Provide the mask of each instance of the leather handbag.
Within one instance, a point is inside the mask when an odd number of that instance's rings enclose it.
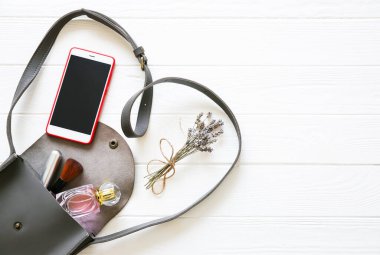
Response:
[[[1,206],[0,213],[0,254],[4,255],[45,254],[76,254],[89,245],[110,241],[133,233],[149,227],[173,220],[182,215],[203,201],[221,184],[237,163],[241,150],[241,134],[239,125],[232,111],[220,97],[205,86],[191,80],[174,77],[168,77],[153,81],[143,48],[138,46],[124,29],[112,19],[95,11],[81,9],[66,14],[54,23],[41,42],[30,60],[20,80],[13,99],[7,120],[7,135],[10,151],[10,155],[0,167],[0,202]],[[126,136],[135,138],[143,136],[148,128],[152,104],[154,86],[170,83],[181,85],[195,89],[207,96],[220,106],[229,118],[233,125],[238,139],[238,147],[235,158],[230,167],[225,174],[212,188],[190,205],[177,213],[161,218],[143,223],[109,235],[99,237],[86,231],[68,214],[60,206],[53,197],[43,186],[39,179],[42,171],[40,164],[36,163],[40,161],[40,154],[30,148],[21,155],[17,154],[13,142],[11,130],[12,122],[12,112],[19,99],[34,80],[61,30],[71,19],[84,15],[112,29],[130,43],[145,75],[145,82],[144,87],[130,98],[125,105],[122,112],[121,121],[122,130]],[[133,104],[139,96],[142,96],[135,127],[132,127],[130,116]],[[43,135],[37,142],[41,141],[49,143]]]

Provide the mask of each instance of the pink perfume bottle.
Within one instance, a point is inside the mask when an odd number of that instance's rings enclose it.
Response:
[[[104,183],[97,189],[91,184],[82,186],[62,192],[56,195],[56,199],[59,204],[74,218],[79,218],[91,214],[95,214],[100,212],[100,206],[103,205],[108,206],[112,206],[118,203],[120,199],[121,195],[120,188],[116,184],[109,182]]]

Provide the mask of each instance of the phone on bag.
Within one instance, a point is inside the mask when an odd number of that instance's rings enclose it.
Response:
[[[93,139],[103,103],[111,78],[115,61],[113,57],[98,53],[74,47],[70,51],[64,70],[56,97],[52,108],[46,129],[47,134],[53,136],[85,144],[89,144]]]

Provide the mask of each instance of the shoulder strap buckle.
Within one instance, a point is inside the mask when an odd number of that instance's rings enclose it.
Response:
[[[145,66],[147,65],[147,57],[143,54],[142,53],[139,57],[140,66],[143,71],[145,70]]]

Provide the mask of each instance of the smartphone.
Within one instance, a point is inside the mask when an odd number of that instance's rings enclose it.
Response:
[[[113,57],[91,51],[78,48],[71,48],[62,76],[59,87],[50,115],[46,129],[47,134],[53,136],[77,142],[84,144],[88,144],[92,142],[101,110],[104,100],[111,78],[115,61]]]

